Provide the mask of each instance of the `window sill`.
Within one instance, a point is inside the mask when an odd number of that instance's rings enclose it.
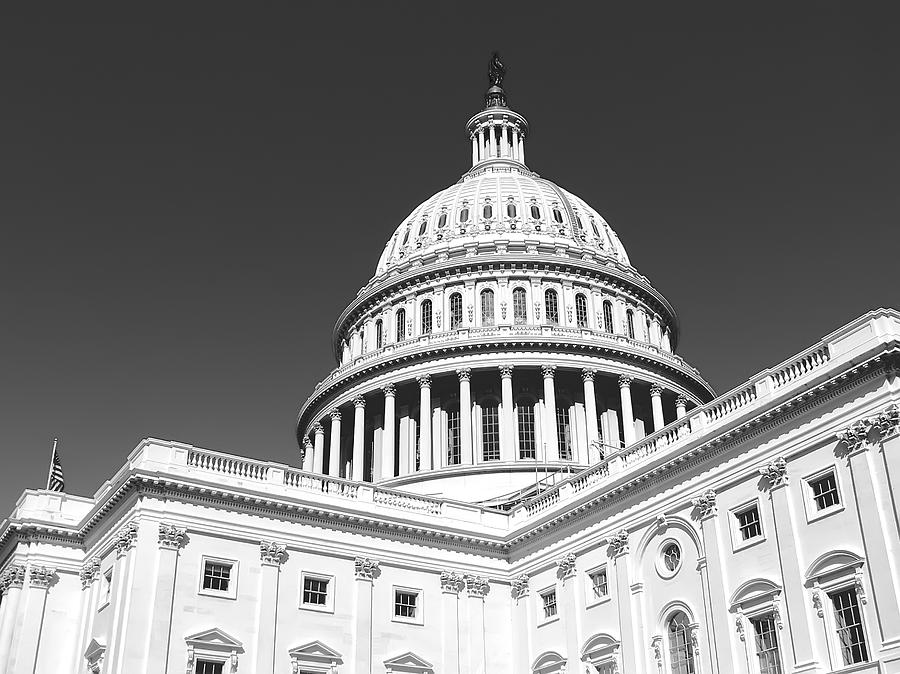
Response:
[[[560,618],[558,614],[552,617],[543,619],[543,620],[538,622],[537,627],[541,627],[557,622]]]
[[[197,591],[199,595],[222,599],[236,600],[236,593],[216,591],[207,589],[201,589]]]
[[[828,507],[825,509],[813,512],[808,512],[807,517],[808,524],[828,517],[843,511],[845,507],[843,503]],[[812,504],[813,508],[814,504]]]
[[[588,609],[608,603],[611,601],[611,596],[608,594],[603,597],[594,599],[592,599],[587,603],[585,608]]]
[[[108,600],[102,604],[98,607],[97,611],[98,613],[102,611],[107,607],[110,605],[110,601]]]
[[[870,672],[873,674],[879,672],[879,664],[877,660],[871,660],[866,662],[849,665],[843,667],[832,671],[832,674],[852,674],[864,672]]]
[[[733,549],[734,553],[753,547],[766,541],[766,535],[760,535],[749,539],[740,541],[739,543],[735,543]]]
[[[392,622],[408,625],[415,626],[424,626],[424,621],[418,619],[412,618],[405,618],[397,616],[393,616]]]
[[[333,606],[327,604],[323,605],[309,604],[301,603],[299,607],[300,610],[312,611],[313,612],[334,614],[334,610]]]

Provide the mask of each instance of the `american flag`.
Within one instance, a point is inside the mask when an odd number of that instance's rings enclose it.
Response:
[[[54,439],[53,444],[51,460],[47,484],[47,489],[53,491],[64,491],[65,486],[63,472],[57,448],[58,440]]]

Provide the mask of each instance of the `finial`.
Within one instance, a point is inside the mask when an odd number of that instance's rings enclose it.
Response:
[[[505,78],[506,69],[501,60],[499,53],[495,51],[492,55],[489,65],[488,79],[491,86],[485,94],[485,109],[495,107],[507,107],[507,103],[505,93],[502,88],[503,79]]]

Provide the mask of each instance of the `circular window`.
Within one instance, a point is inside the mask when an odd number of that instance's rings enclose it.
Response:
[[[679,571],[682,563],[682,551],[678,543],[671,539],[664,541],[660,547],[657,559],[657,570],[660,575],[665,578],[671,578]]]

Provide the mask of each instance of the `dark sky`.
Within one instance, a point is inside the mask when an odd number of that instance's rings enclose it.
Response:
[[[675,306],[683,325],[680,351],[721,392],[804,348],[870,308],[899,304],[896,288],[900,213],[899,24],[888,3],[658,4],[534,4],[318,3],[293,3],[83,6],[5,3],[0,11],[0,514],[7,513],[23,488],[44,486],[51,437],[59,435],[68,491],[88,495],[116,471],[141,437],[155,436],[265,459],[296,463],[294,423],[297,408],[333,365],[329,341],[334,319],[371,275],[385,240],[416,205],[467,171],[471,154],[463,124],[481,105],[490,51],[499,49],[509,69],[505,84],[512,106],[530,120],[529,166],[586,199],[615,227],[634,263]]]

